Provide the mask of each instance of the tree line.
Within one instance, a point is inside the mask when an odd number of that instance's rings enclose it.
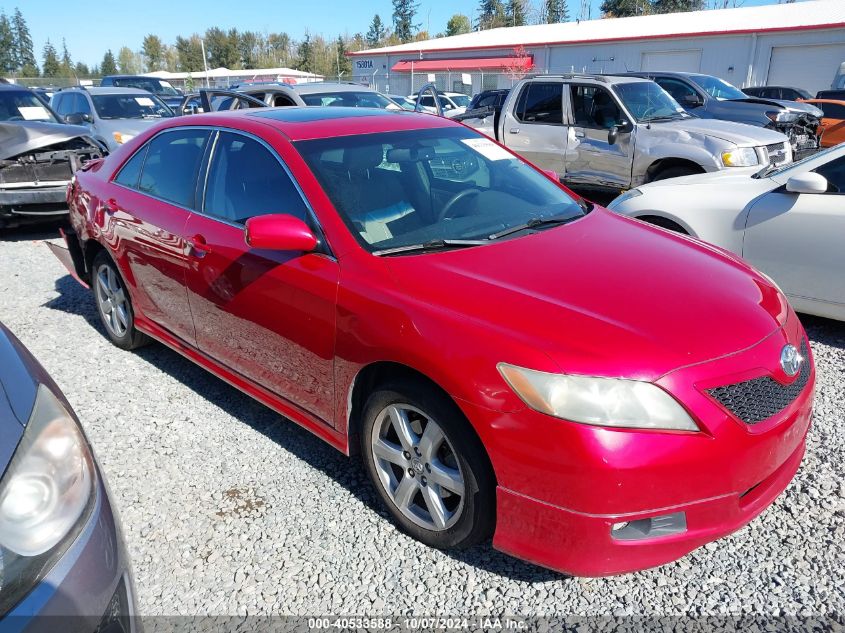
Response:
[[[10,16],[0,10],[0,74],[21,77],[44,77],[87,78],[119,73],[132,74],[165,70],[173,72],[200,72],[206,68],[252,69],[287,67],[331,77],[343,77],[352,74],[347,52],[509,26],[564,22],[571,19],[567,0],[480,0],[474,18],[458,13],[449,18],[443,31],[431,34],[417,22],[419,0],[392,0],[393,13],[388,24],[378,15],[374,15],[366,33],[345,34],[332,38],[306,31],[301,40],[295,40],[286,32],[262,32],[212,27],[201,34],[179,35],[169,44],[156,34],[146,34],[138,51],[123,45],[116,54],[111,50],[105,51],[100,62],[91,66],[79,61],[74,62],[63,38],[60,51],[48,38],[41,52],[41,66],[37,63],[31,35],[25,19],[18,7]],[[604,18],[707,9],[707,0],[603,0],[601,8]],[[718,6],[730,0],[713,0]]]

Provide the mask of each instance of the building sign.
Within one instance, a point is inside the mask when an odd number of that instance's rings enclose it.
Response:
[[[369,70],[370,71],[374,70],[374,65],[373,60],[369,59],[360,59],[355,61],[355,66],[356,70],[361,71],[365,71]]]

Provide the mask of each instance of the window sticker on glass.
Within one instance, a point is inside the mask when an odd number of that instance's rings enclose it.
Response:
[[[461,141],[471,149],[477,152],[489,160],[497,161],[500,160],[512,160],[516,158],[503,148],[491,140],[483,138],[474,138],[472,139],[461,139]]]
[[[135,97],[135,101],[141,106],[145,106],[150,107],[154,106],[154,103],[152,99],[147,97]]]
[[[24,120],[49,120],[50,116],[43,106],[21,106],[17,108]]]

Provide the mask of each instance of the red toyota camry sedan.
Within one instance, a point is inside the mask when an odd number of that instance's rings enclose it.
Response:
[[[773,281],[719,249],[608,212],[577,197],[544,172],[463,125],[430,115],[333,108],[281,108],[177,118],[164,122],[80,171],[68,190],[72,227],[63,256],[74,274],[91,288],[109,338],[126,350],[155,338],[347,453],[359,452],[378,495],[400,528],[433,548],[460,548],[491,537],[496,548],[532,562],[576,575],[611,575],[663,564],[748,523],[784,490],[800,465],[810,424],[815,375],[805,331]]]

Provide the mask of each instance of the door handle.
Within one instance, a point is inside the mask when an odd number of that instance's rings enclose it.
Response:
[[[205,238],[202,234],[197,234],[186,241],[191,255],[198,258],[202,258],[211,250]]]
[[[509,129],[509,131],[510,134],[518,134],[520,130],[518,129],[520,128],[513,128]]]
[[[585,136],[585,131],[575,130],[574,134],[576,138],[584,138]]]

